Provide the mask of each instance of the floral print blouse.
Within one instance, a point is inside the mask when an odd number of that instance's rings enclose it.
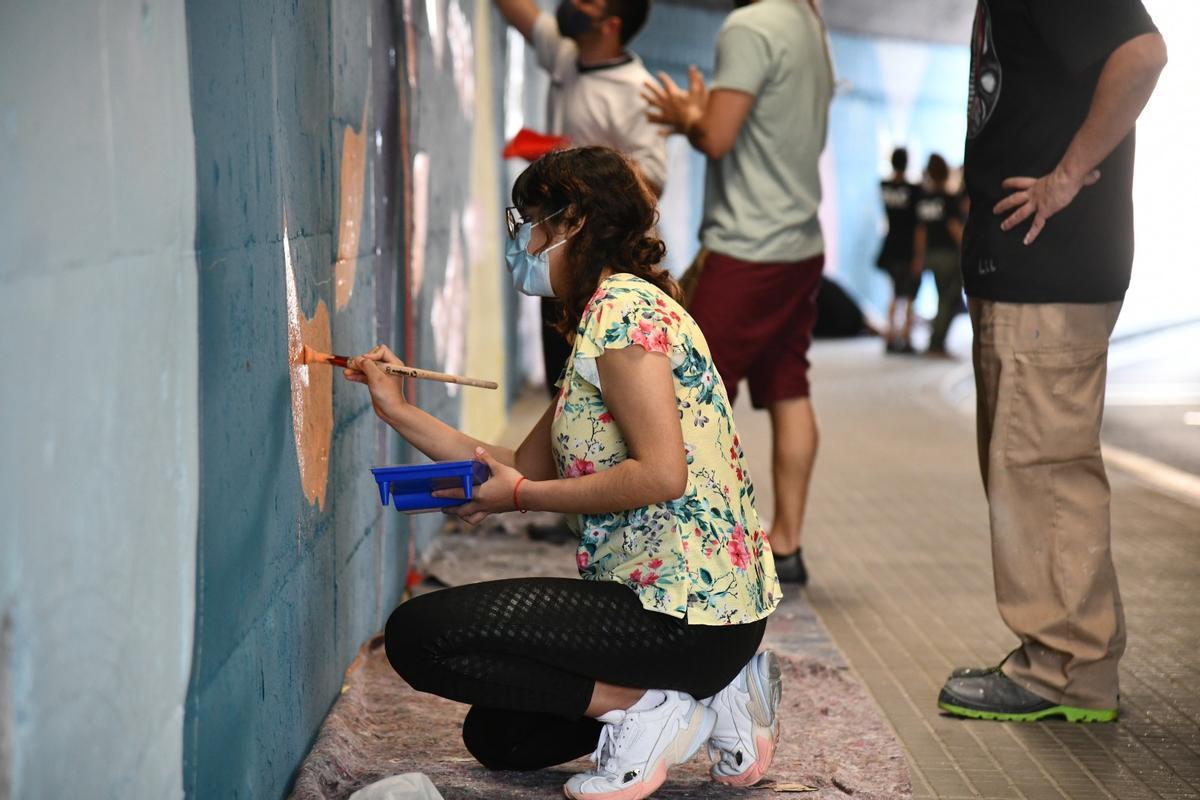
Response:
[[[623,272],[604,279],[584,311],[562,379],[550,435],[559,476],[573,478],[612,468],[628,456],[620,429],[605,404],[595,360],[607,350],[636,346],[669,356],[687,458],[688,478],[685,494],[674,501],[613,513],[577,516],[573,522],[581,536],[576,561],[583,579],[620,581],[637,592],[645,609],[686,618],[690,624],[724,625],[753,622],[769,615],[782,599],[769,545],[754,506],[754,489],[736,430],[730,404],[703,336],[693,319],[665,293],[646,281]]]

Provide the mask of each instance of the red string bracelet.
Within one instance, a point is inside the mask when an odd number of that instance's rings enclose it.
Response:
[[[513,494],[514,508],[522,513],[527,513],[528,509],[521,508],[519,497],[519,489],[522,483],[528,479],[524,476],[521,476],[514,486]]]

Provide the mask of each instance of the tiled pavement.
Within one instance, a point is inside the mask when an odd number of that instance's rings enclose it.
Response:
[[[994,664],[1014,643],[994,606],[985,503],[975,461],[973,419],[959,410],[970,386],[965,364],[881,356],[878,341],[819,344],[814,350],[814,398],[823,435],[805,534],[805,553],[813,578],[807,595],[848,662],[868,686],[908,752],[916,798],[1198,798],[1200,788],[1200,507],[1168,497],[1111,468],[1115,556],[1127,614],[1130,643],[1122,667],[1122,720],[1110,725],[1016,724],[956,720],[937,713],[936,693],[952,666]],[[763,510],[770,510],[768,419],[739,401],[738,422],[750,456]]]

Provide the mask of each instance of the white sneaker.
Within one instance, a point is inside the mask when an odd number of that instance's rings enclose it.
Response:
[[[709,774],[718,783],[741,787],[750,786],[760,781],[770,767],[780,734],[780,723],[777,712],[782,692],[781,670],[777,657],[770,651],[765,651],[752,658],[728,686],[704,702],[717,713],[717,722],[708,743],[709,757],[715,762]]]
[[[576,800],[640,800],[650,795],[665,781],[668,768],[688,760],[699,750],[711,733],[716,720],[716,713],[686,694],[665,689],[666,700],[655,708],[634,712],[626,712],[619,722],[605,724],[592,760],[597,764],[594,770],[572,776],[563,787],[565,795]]]

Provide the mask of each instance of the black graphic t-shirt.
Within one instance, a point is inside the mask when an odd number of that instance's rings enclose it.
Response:
[[[944,191],[925,191],[916,204],[916,221],[926,227],[926,250],[957,250],[958,246],[950,232],[949,221],[953,219],[960,219],[959,208],[959,198]]]
[[[915,226],[915,207],[920,188],[903,180],[889,180],[881,181],[881,193],[888,220],[888,231],[878,258],[878,266],[885,267],[892,262],[910,262],[913,256],[913,241]]]
[[[1157,30],[1140,0],[978,0],[972,47],[971,80],[964,173],[972,207],[964,234],[963,273],[968,296],[1003,302],[1108,302],[1121,300],[1128,287],[1133,255],[1132,181],[1135,139],[1132,132],[1100,165],[1101,181],[1080,191],[1072,204],[1051,218],[1033,245],[1022,244],[1030,220],[1005,233],[999,227],[1004,218],[991,210],[1008,193],[1000,184],[1008,177],[1040,177],[1053,171],[1086,117],[1102,68],[1109,55],[1128,40]]]

